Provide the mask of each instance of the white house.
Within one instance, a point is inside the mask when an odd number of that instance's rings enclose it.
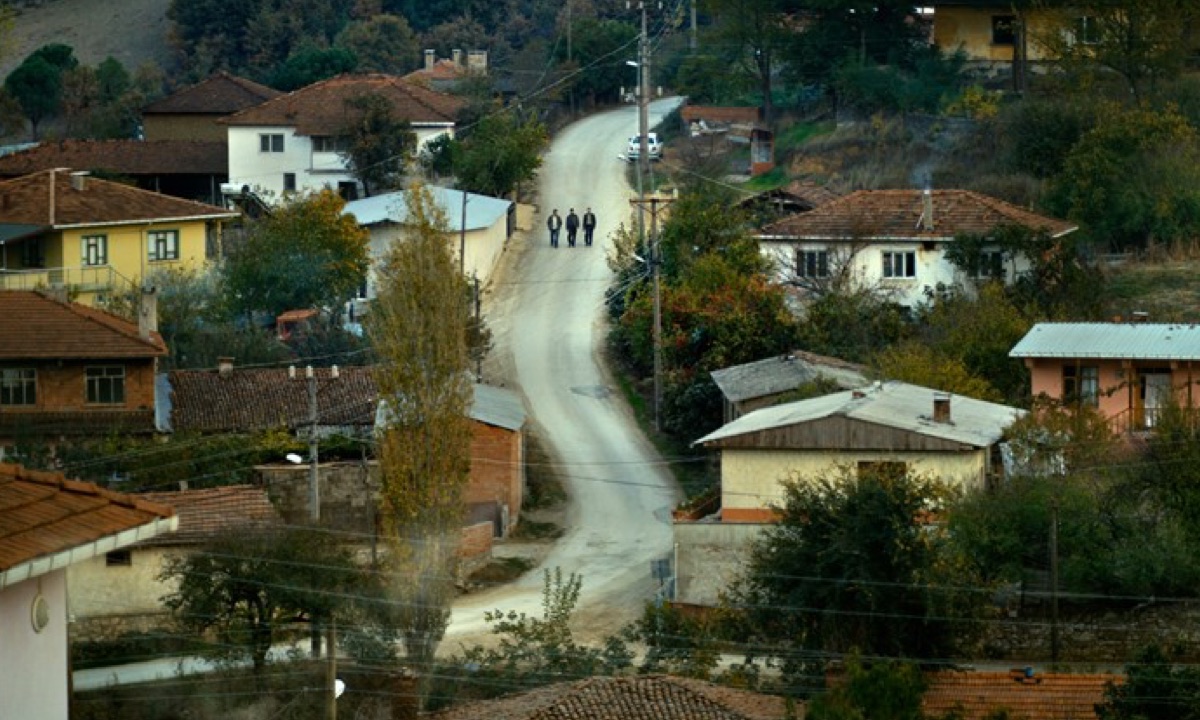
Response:
[[[30,471],[16,465],[0,464],[0,597],[0,717],[27,720],[67,720],[69,694],[67,567],[110,553],[176,528],[178,521],[169,507],[101,489],[93,484],[68,480],[62,474]]]
[[[347,134],[356,112],[351,104],[356,98],[371,96],[385,98],[391,105],[394,119],[408,121],[417,138],[418,149],[437,137],[454,134],[455,117],[462,104],[458,98],[391,75],[368,74],[364,75],[343,75],[310,85],[223,118],[228,134],[229,183],[236,188],[248,187],[255,192],[276,198],[286,192],[336,189],[349,200],[361,196],[359,183],[349,171],[342,153],[347,147]]]
[[[760,229],[756,235],[763,253],[775,262],[779,280],[805,290],[817,290],[839,279],[856,288],[877,289],[897,303],[911,308],[926,301],[931,294],[952,286],[974,287],[970,281],[994,278],[1010,283],[1030,268],[1028,258],[1010,256],[997,249],[985,250],[972,278],[947,259],[946,250],[958,235],[987,235],[1003,225],[1018,225],[1045,232],[1051,239],[1062,237],[1078,229],[1074,224],[1037,214],[983,194],[963,190],[866,190],[831,200],[807,212],[779,220]]]
[[[508,239],[516,229],[516,206],[512,201],[436,186],[426,186],[434,201],[445,215],[449,231],[447,239],[456,255],[461,251],[463,272],[469,277],[478,277],[481,283],[488,280]],[[393,243],[403,241],[408,215],[407,193],[394,192],[348,202],[342,212],[356,218],[359,224],[369,229],[372,266],[363,298],[369,300],[377,296],[374,266],[382,260]]]

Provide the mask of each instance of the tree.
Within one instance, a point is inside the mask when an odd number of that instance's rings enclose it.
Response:
[[[973,375],[960,360],[947,356],[933,347],[915,340],[909,340],[885,349],[876,357],[875,364],[881,376],[890,380],[896,380],[982,400],[997,402],[1003,401],[1000,393],[983,377]]]
[[[855,656],[846,661],[844,678],[811,699],[805,716],[811,720],[856,720],[868,718],[872,720],[925,720],[921,706],[925,682],[920,670],[915,664],[892,661],[873,662],[865,664]]]
[[[1173,663],[1159,646],[1151,646],[1140,652],[1133,661],[1127,664],[1125,681],[1119,684],[1110,682],[1106,686],[1104,703],[1095,707],[1099,720],[1200,720],[1200,672],[1190,665]]]
[[[336,46],[348,50],[357,60],[357,69],[361,72],[376,72],[401,75],[409,72],[417,67],[419,49],[416,37],[406,20],[396,15],[382,14],[348,24],[337,37]]]
[[[45,119],[56,114],[60,106],[62,87],[61,72],[45,60],[38,58],[29,58],[9,74],[5,81],[5,89],[19,104],[30,124],[32,138],[37,140],[39,124]]]
[[[549,140],[545,126],[536,120],[522,120],[508,112],[499,112],[483,118],[451,153],[460,187],[465,190],[495,197],[509,197],[524,183],[532,180],[541,164],[541,153]]]
[[[975,618],[988,597],[977,589],[977,577],[955,554],[945,528],[928,520],[943,511],[953,494],[945,485],[931,479],[882,466],[843,468],[814,478],[794,478],[784,482],[784,501],[778,523],[767,528],[750,547],[745,573],[731,592],[731,605],[744,610],[755,637],[781,648],[795,660],[858,651],[865,655],[898,658],[949,658],[954,648],[971,636]]]
[[[350,169],[363,185],[365,196],[397,188],[403,177],[409,159],[416,147],[416,137],[407,121],[396,119],[390,101],[379,95],[360,95],[346,100],[346,112],[349,122],[343,133],[349,144],[343,155]]]
[[[381,479],[381,515],[397,580],[390,589],[399,606],[401,634],[408,660],[425,668],[432,660],[449,618],[449,603],[453,599],[458,535],[464,510],[463,498],[470,462],[470,428],[467,410],[471,395],[465,337],[468,313],[464,283],[446,238],[446,219],[427,189],[415,184],[407,191],[408,217],[404,240],[395,243],[377,272],[379,292],[368,318],[367,331],[380,362],[376,375],[381,401],[387,404],[389,416],[377,440]]]
[[[298,617],[327,617],[342,608],[346,598],[358,592],[367,582],[349,553],[317,529],[261,527],[220,535],[199,552],[174,556],[164,568],[161,578],[176,585],[162,600],[184,626],[196,632],[214,630],[218,641],[209,648],[213,656],[236,658],[249,656],[256,674],[261,678],[271,646],[284,626]]]
[[[250,223],[244,244],[229,254],[221,271],[221,279],[231,310],[242,313],[264,312],[273,317],[289,309],[318,308],[337,312],[364,281],[369,263],[368,232],[359,226],[353,216],[342,214],[345,202],[330,189],[318,193],[288,198],[269,215]]]
[[[572,26],[573,41],[570,59],[566,56],[566,44],[557,44],[554,57],[558,62],[563,63],[561,70],[568,74],[585,67],[587,71],[572,75],[569,85],[575,93],[590,99],[591,103],[618,101],[620,87],[634,85],[635,69],[627,66],[624,61],[637,57],[636,39],[638,34],[633,26],[625,22],[584,17],[574,22]]]
[[[805,29],[786,38],[790,45],[788,72],[807,84],[824,84],[839,67],[837,60],[864,67],[874,65],[895,65],[907,71],[914,70],[922,58],[929,59],[928,26],[914,13],[914,4],[905,0],[810,0],[804,3],[787,3],[793,7],[802,5],[805,19]]]
[[[358,64],[357,58],[351,50],[339,47],[327,48],[306,44],[287,57],[286,61],[277,67],[271,75],[270,85],[282,91],[291,91],[345,73],[354,71]]]
[[[709,0],[707,8],[713,16],[715,41],[737,49],[736,67],[757,81],[762,97],[763,120],[769,125],[773,120],[773,81],[780,57],[791,40],[793,33],[788,24],[786,10],[787,0]]]

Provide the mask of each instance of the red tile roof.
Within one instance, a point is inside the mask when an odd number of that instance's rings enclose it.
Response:
[[[93,484],[66,479],[62,474],[27,470],[18,465],[0,464],[0,587],[48,572],[91,557],[88,553],[58,558],[54,556],[136,529],[140,530],[101,550],[105,552],[170,530],[173,514],[171,507],[103,489]]]
[[[0,183],[0,223],[16,223],[42,225],[58,228],[76,226],[98,226],[135,221],[172,221],[228,218],[237,217],[236,213],[212,205],[186,200],[84,175],[80,184],[68,171],[47,170]]]
[[[432,68],[421,68],[402,76],[402,80],[420,83],[432,81],[456,80],[468,75],[467,68],[451,59],[442,59],[435,62]]]
[[[797,181],[790,182],[782,191],[808,203],[815,208],[837,199],[842,196],[812,181]]]
[[[32,148],[0,157],[0,176],[15,177],[57,168],[72,168],[129,175],[201,174],[228,175],[228,151],[226,142],[171,140],[146,141],[132,140],[65,140],[58,142],[44,143]]]
[[[952,240],[957,234],[984,234],[1003,224],[1015,224],[1046,231],[1056,237],[1074,231],[1078,227],[1068,222],[1040,215],[988,196],[965,190],[932,190],[933,228],[927,231],[923,223],[923,190],[863,190],[825,203],[808,212],[781,220],[760,229],[759,237],[775,239],[827,240],[892,240],[939,241]]]
[[[148,341],[141,339],[137,325],[107,312],[76,303],[60,302],[38,291],[0,291],[0,360],[27,360],[151,358],[167,354],[167,349],[161,337],[155,332]]]
[[[391,102],[395,118],[415,124],[452,124],[463,102],[454,96],[432,90],[395,76],[379,74],[343,75],[316,83],[221,119],[219,122],[234,126],[277,126],[294,127],[298,135],[336,135],[344,132],[348,123],[347,100],[364,95],[377,95]]]
[[[182,89],[168,96],[149,104],[142,110],[143,114],[204,114],[227,115],[259,104],[282,94],[280,91],[222,71],[198,83]]]
[[[178,530],[174,533],[157,537],[143,544],[164,545],[201,544],[229,531],[254,526],[277,524],[283,521],[263,488],[247,485],[237,485],[214,488],[169,492],[139,493],[137,497],[152,502],[172,507],[179,518]]]
[[[431,720],[474,720],[479,717],[494,720],[778,720],[788,716],[785,698],[734,689],[687,678],[648,675],[632,677],[596,677],[570,683],[561,683],[498,699],[467,704],[430,715]]]
[[[954,713],[963,720],[985,720],[999,710],[1007,710],[1012,720],[1096,720],[1095,706],[1103,701],[1104,686],[1109,682],[1123,682],[1123,676],[1110,674],[1037,673],[1031,678],[1025,678],[1024,673],[1018,670],[1007,672],[963,672],[947,671],[927,674],[928,687],[923,700],[923,709],[929,717],[942,717]]]

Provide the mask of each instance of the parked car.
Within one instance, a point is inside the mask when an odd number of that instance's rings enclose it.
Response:
[[[657,160],[661,159],[662,145],[656,133],[648,133],[647,140],[648,156],[650,160]],[[634,161],[638,159],[640,152],[640,135],[635,135],[629,138],[625,156],[628,161]]]

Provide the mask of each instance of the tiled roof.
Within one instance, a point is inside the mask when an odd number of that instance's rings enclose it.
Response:
[[[1188,324],[1134,323],[1037,323],[1009,352],[1011,358],[1079,358],[1153,360],[1200,360],[1200,326]]]
[[[863,190],[830,201],[802,214],[781,220],[759,229],[759,237],[766,239],[837,240],[886,240],[947,241],[960,234],[983,234],[1003,224],[1015,224],[1045,231],[1055,237],[1074,231],[1078,227],[1068,222],[1036,214],[992,197],[965,190],[932,190],[932,229],[926,229],[923,219],[923,190]]]
[[[422,82],[440,80],[456,80],[469,74],[467,68],[451,59],[442,59],[435,62],[432,68],[421,68],[405,75],[401,78],[408,81]]]
[[[35,291],[15,291],[0,291],[0,360],[27,360],[149,358],[165,355],[168,350],[157,332],[147,340],[141,339],[137,325],[107,312],[72,302],[64,303]]]
[[[233,126],[276,126],[293,127],[298,135],[335,135],[344,132],[349,122],[347,100],[364,95],[375,95],[385,98],[391,103],[395,118],[415,124],[452,124],[463,102],[454,96],[434,91],[395,76],[379,74],[343,75],[313,84],[221,119],[220,122]]]
[[[149,434],[155,431],[154,410],[144,409],[120,410],[94,409],[90,408],[71,411],[22,411],[15,408],[9,408],[0,415],[0,433],[26,433],[37,436],[56,435],[80,435],[96,437],[138,433]]]
[[[242,528],[280,523],[281,517],[272,504],[263,488],[247,485],[236,485],[215,488],[168,492],[140,493],[138,497],[148,501],[172,507],[179,518],[177,531],[169,535],[160,536],[142,544],[165,545],[196,544],[206,542],[225,532]]]
[[[143,114],[210,114],[227,115],[253,106],[283,94],[270,87],[224,72],[219,72],[205,80],[185,88],[149,104],[142,110]]]
[[[294,379],[284,368],[235,369],[223,375],[218,371],[173,371],[168,375],[171,388],[171,427],[178,432],[247,432],[281,427],[302,428],[309,424],[309,398],[304,369],[297,367]],[[371,367],[342,367],[336,380],[329,369],[316,368],[319,426],[373,427],[376,419],[378,392]],[[470,411],[471,418],[480,422],[516,431],[524,424],[524,409],[518,396],[507,390],[474,384],[474,397]]]
[[[841,196],[824,186],[811,181],[797,181],[788,184],[781,191],[809,203],[815,208],[837,199]]]
[[[44,574],[101,553],[113,550],[173,529],[175,521],[171,507],[103,489],[93,484],[66,479],[62,474],[27,470],[18,465],[0,464],[0,587]]]
[[[1104,686],[1110,681],[1123,682],[1123,676],[1104,674],[1037,673],[1027,679],[1022,671],[1000,672],[947,672],[927,673],[928,687],[923,699],[923,709],[928,717],[944,717],[952,715],[967,720],[983,720],[995,716],[996,711],[1006,710],[1012,720],[1096,720],[1095,706],[1103,701]]]
[[[88,176],[82,176],[82,184],[67,171],[46,170],[0,183],[0,223],[27,223],[59,228],[77,226],[97,226],[134,221],[176,221],[194,219],[233,218],[238,214],[212,205],[186,200]]]
[[[648,675],[632,677],[595,677],[571,683],[562,683],[499,699],[470,703],[430,715],[431,720],[473,720],[486,717],[490,720],[780,720],[788,715],[784,698],[729,688],[697,680],[675,677]]]
[[[130,175],[195,174],[228,175],[228,151],[226,142],[171,140],[145,141],[125,139],[108,140],[68,140],[39,144],[31,148],[0,157],[0,176],[15,177],[57,168],[73,168]]]

